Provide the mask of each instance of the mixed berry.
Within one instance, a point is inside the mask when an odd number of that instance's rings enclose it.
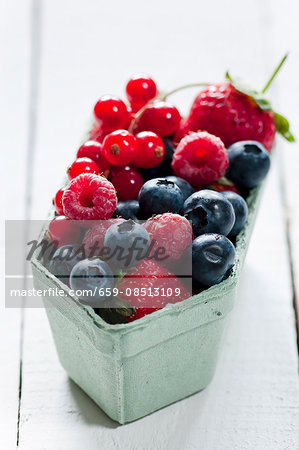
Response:
[[[89,139],[78,149],[75,160],[67,170],[69,182],[60,188],[53,199],[56,215],[49,225],[47,237],[53,241],[57,249],[49,266],[50,271],[73,289],[113,290],[116,285],[118,292],[114,310],[105,307],[106,295],[78,296],[79,300],[95,308],[101,316],[112,323],[131,322],[159,310],[168,304],[181,301],[224,280],[231,274],[235,258],[235,245],[248,217],[247,197],[252,189],[262,182],[270,169],[270,155],[276,131],[290,141],[294,140],[286,119],[274,112],[264,94],[243,87],[228,76],[224,83],[206,85],[198,94],[187,117],[182,118],[177,108],[168,101],[169,94],[161,95],[153,78],[139,74],[129,80],[126,87],[127,102],[115,96],[103,96],[94,106],[94,123],[89,133]],[[192,261],[192,287],[187,287],[175,272],[178,263],[183,267],[187,257]],[[151,297],[145,287],[165,292],[169,289],[180,293],[174,297],[170,295]],[[149,254],[158,254],[162,247],[168,258],[153,259]],[[132,295],[136,287],[139,295]]]

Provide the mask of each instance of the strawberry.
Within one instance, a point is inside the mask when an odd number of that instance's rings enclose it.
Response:
[[[135,312],[136,313],[134,313],[127,317],[128,322],[132,322],[143,317],[156,311],[160,309],[161,308],[137,308]]]
[[[194,101],[189,114],[186,118],[182,120],[178,131],[175,136],[175,141],[179,141],[184,136],[193,131],[204,130],[219,137],[227,147],[238,141],[249,140],[253,140],[261,142],[269,152],[273,145],[276,131],[289,141],[294,141],[294,138],[290,131],[288,121],[281,115],[273,111],[270,103],[264,94],[268,88],[287,57],[285,56],[264,88],[261,93],[252,89],[237,80],[233,80],[227,72],[226,76],[227,80],[222,83],[209,85],[198,94]]]
[[[212,85],[201,91],[195,99],[190,111],[189,115],[182,123],[177,137],[180,137],[180,132],[184,135],[192,131],[205,130],[221,139],[227,147],[236,142],[244,140],[255,140],[261,142],[269,151],[272,148],[276,130],[274,119],[274,113],[271,111],[264,111],[248,96],[236,90],[232,84],[228,82],[224,82],[216,85]]]
[[[192,296],[188,290],[174,274],[153,260],[142,260],[136,267],[128,272],[120,281],[118,285],[119,298],[126,301],[133,307],[138,309],[143,307],[151,311],[161,309],[169,303],[176,303],[184,300]]]
[[[207,188],[209,188],[218,192],[230,191],[238,194],[241,195],[241,193],[239,189],[234,185],[234,183],[224,177],[214,182],[207,186]]]

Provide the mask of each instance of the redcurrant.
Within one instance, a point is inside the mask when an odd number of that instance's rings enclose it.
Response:
[[[99,168],[97,164],[92,159],[84,157],[85,158],[79,158],[77,159],[68,167],[67,172],[68,176],[70,180],[76,177],[82,173],[88,173],[99,174]]]
[[[161,162],[164,156],[165,152],[164,144],[162,139],[158,135],[154,133],[145,131],[146,132],[141,132],[136,135],[137,143],[137,152],[133,161],[136,166],[145,169],[154,167]]]
[[[131,119],[131,115],[127,108],[126,104],[118,97],[110,96],[104,96],[97,102],[94,108],[94,112],[95,118],[99,126],[104,130],[108,132],[111,132],[118,129],[124,129],[128,127],[130,123]]]
[[[137,121],[136,126],[134,129],[134,133],[141,131],[151,131],[157,134],[162,137],[167,137],[174,133],[178,128],[180,123],[181,117],[179,112],[176,107],[164,101],[158,101],[148,105]]]
[[[132,170],[128,170],[124,169],[120,170],[113,176],[111,181],[115,188],[117,193],[118,198],[120,201],[133,200],[137,199],[139,191],[144,183],[142,176],[136,171]]]
[[[55,207],[56,211],[58,215],[64,215],[63,209],[62,198],[65,188],[66,187],[61,187],[57,192],[54,198],[53,199],[53,204]]]
[[[78,242],[79,238],[80,238],[81,232],[80,226],[73,221],[66,217],[62,215],[56,217],[50,222],[48,231],[50,235],[51,239],[58,242],[58,247],[64,245]]]
[[[102,146],[99,142],[90,140],[84,143],[79,149],[77,153],[77,158],[85,158],[83,157],[89,158],[94,161],[98,165],[99,173],[103,175],[107,178],[109,174],[109,170],[111,166],[104,156]]]
[[[95,123],[89,133],[89,139],[97,142],[102,143],[106,135],[109,134],[110,130],[109,132],[101,128],[101,126],[100,126]]]
[[[135,137],[130,133],[126,130],[118,130],[111,133],[105,137],[103,144],[103,149],[105,157],[111,164],[120,165],[125,165],[132,161],[135,156],[137,149],[137,142]]]
[[[118,172],[123,170],[130,171],[134,171],[139,172],[139,171],[138,167],[137,167],[131,163],[126,165],[121,166],[117,166],[115,165],[111,167],[111,171],[110,173],[111,177],[112,177],[118,173]]]
[[[133,112],[135,112],[142,108],[148,101],[156,97],[157,93],[157,88],[156,84],[150,77],[142,75],[136,75],[129,80],[126,86],[126,94],[131,106]]]

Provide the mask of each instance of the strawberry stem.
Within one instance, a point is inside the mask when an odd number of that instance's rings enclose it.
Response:
[[[267,82],[262,91],[262,93],[265,93],[268,89],[271,84],[284,63],[288,56],[288,53],[284,55],[284,56],[278,65],[268,81]]]
[[[202,87],[207,86],[212,84],[210,83],[190,83],[192,84],[187,84],[174,89],[170,91],[165,94],[162,95],[161,100],[163,101],[167,99],[167,97],[175,93],[188,88],[198,87]]]

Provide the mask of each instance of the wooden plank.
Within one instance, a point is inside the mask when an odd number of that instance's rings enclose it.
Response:
[[[284,204],[285,212],[285,223],[289,246],[290,266],[292,273],[294,308],[297,314],[298,344],[299,350],[299,238],[298,234],[299,226],[299,210],[298,203],[299,181],[297,170],[299,166],[299,148],[298,144],[299,134],[299,122],[298,111],[299,93],[297,87],[297,75],[299,67],[298,59],[299,55],[298,27],[296,18],[299,13],[299,4],[294,0],[288,0],[285,5],[288,12],[288,18],[284,17],[279,17],[277,13],[274,16],[273,31],[273,41],[275,45],[276,52],[281,54],[287,50],[289,54],[288,60],[277,84],[277,107],[282,113],[286,112],[288,118],[289,118],[297,140],[295,144],[290,145],[282,141],[284,151],[281,160],[281,180],[282,188],[281,192]],[[281,5],[279,1],[273,2],[273,10],[279,12]],[[282,25],[284,32],[280,33]]]
[[[207,390],[129,425],[118,426],[108,418],[66,376],[58,361],[44,311],[40,310],[27,311],[25,333],[23,387],[20,432],[20,449],[41,449],[123,448],[138,449],[182,448],[229,449],[296,448],[299,444],[296,433],[299,411],[296,342],[290,277],[282,207],[278,186],[279,172],[276,164],[269,180],[244,271],[237,304],[228,331],[215,378]],[[118,4],[117,11],[112,3],[103,6],[96,2],[44,1],[43,57],[36,166],[34,172],[34,196],[32,217],[44,218],[51,197],[58,187],[61,172],[72,159],[92,105],[98,96],[107,92],[121,94],[120,82],[137,70],[155,75],[163,87],[172,87],[190,81],[220,78],[228,66],[234,74],[250,74],[250,78],[262,84],[265,73],[264,56],[271,49],[268,42],[264,50],[260,46],[263,37],[262,20],[254,7],[248,7],[244,15],[244,3],[233,1],[219,3],[215,9],[209,4],[200,5],[200,12],[195,15],[194,2],[186,2],[182,11],[182,5],[153,1],[145,17],[142,5],[136,1]],[[187,105],[192,93],[173,98]],[[157,22],[157,10],[161,27],[155,25],[155,33],[149,32]],[[213,27],[207,18],[213,15]],[[109,18],[113,17],[113,27]]]
[[[25,210],[23,193],[26,182],[26,156],[28,101],[29,53],[30,49],[29,34],[29,2],[13,2],[6,0],[0,3],[0,52],[1,56],[0,95],[3,108],[0,109],[1,134],[1,152],[5,159],[0,166],[0,176],[2,189],[1,202],[1,211],[5,213],[5,219],[24,219]],[[0,413],[1,432],[0,437],[0,448],[11,449],[15,447],[17,440],[20,375],[20,360],[22,313],[19,309],[5,309],[5,296],[2,295],[0,306],[0,350],[1,372],[0,395],[1,402]],[[4,221],[1,221],[0,245],[1,259],[1,288],[4,293]]]

